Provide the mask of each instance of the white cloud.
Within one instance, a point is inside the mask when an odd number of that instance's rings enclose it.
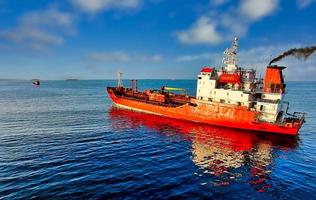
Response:
[[[240,10],[244,16],[251,18],[249,19],[255,20],[259,19],[268,15],[274,11],[275,11],[278,6],[279,2],[279,0],[241,0],[240,9]]]
[[[89,64],[84,67],[89,71],[94,73],[95,74],[102,74],[106,72],[104,72],[102,67],[94,64]]]
[[[31,42],[35,47],[35,43],[44,44],[50,44],[59,45],[63,43],[63,38],[57,35],[54,35],[43,30],[37,28],[31,27],[27,27],[23,25],[24,26],[19,26],[13,29],[8,30],[0,32],[0,36],[1,36],[9,40],[16,42],[25,42],[29,43]]]
[[[112,9],[134,9],[139,7],[141,3],[141,0],[70,0],[71,3],[76,6],[83,11],[89,13],[93,14],[102,11]]]
[[[225,4],[231,0],[210,0],[210,3],[216,6],[219,6]]]
[[[139,60],[143,62],[149,62],[158,63],[162,61],[162,56],[158,54],[154,54],[156,55],[149,55],[151,56],[145,55],[138,55],[134,58],[137,60]]]
[[[219,12],[217,7],[211,6],[210,12],[204,14],[200,17],[188,29],[176,32],[176,37],[181,43],[186,44],[208,44],[212,45],[217,44],[224,41],[231,40],[235,36],[239,36],[241,37],[246,35],[251,24],[275,12],[279,4],[279,0],[239,0],[237,6],[228,6],[227,10]],[[224,3],[227,1],[220,1],[216,3]]]
[[[238,53],[238,62],[240,67],[249,68],[253,68],[257,70],[257,75],[261,74],[262,77],[264,75],[264,71],[270,60],[285,51],[292,48],[299,48],[304,46],[300,44],[288,44],[290,45],[268,46],[264,46],[258,47],[242,50]],[[281,61],[275,64],[289,67],[283,71],[287,80],[297,80],[316,81],[316,54],[314,54],[305,61],[299,60],[293,57],[287,57]],[[198,63],[199,64],[210,64],[210,66],[221,67],[221,54],[202,52],[204,53],[182,56],[178,56],[175,60],[181,62],[185,61]]]
[[[209,60],[220,59],[220,56],[222,55],[218,54],[206,53],[202,53],[200,54],[188,55],[180,56],[175,59],[176,61],[180,61],[182,62],[186,61],[191,62],[189,61]]]
[[[265,65],[269,63],[270,59],[274,56],[276,56],[286,50],[296,47],[300,47],[303,45],[294,44],[290,44],[292,45],[269,46],[262,46],[248,49],[239,51],[238,54],[238,63],[242,66],[254,66]],[[186,61],[207,60],[211,60],[214,62],[212,63],[217,63],[221,61],[222,56],[222,52],[218,53],[203,52],[203,53],[196,54],[190,55],[180,56],[175,59],[178,61]]]
[[[55,8],[49,8],[48,10],[40,11],[36,11],[27,13],[21,17],[20,16],[20,21],[22,24],[34,26],[35,25],[59,26],[62,27],[71,28],[73,24],[74,18],[72,14],[60,11]]]
[[[315,64],[313,68],[313,66],[310,66],[306,67],[306,71],[308,72],[312,72],[312,73],[316,74],[316,69]]]
[[[222,39],[220,35],[216,30],[216,23],[212,22],[210,18],[203,16],[202,17],[198,19],[196,23],[191,26],[188,30],[182,31],[177,31],[176,35],[179,41],[185,44],[215,44],[220,43]]]
[[[129,54],[121,51],[118,51],[114,52],[96,52],[92,53],[85,57],[90,61],[97,62],[108,62],[121,63],[134,62],[157,63],[162,61],[162,56],[158,54],[153,55],[133,54]]]
[[[3,30],[0,30],[0,38],[13,42],[21,44],[31,48],[34,50],[41,50],[46,49],[47,46],[52,45],[61,45],[64,41],[64,36],[67,35],[74,34],[74,26],[73,28],[75,18],[73,15],[65,12],[62,12],[54,8],[49,9],[44,11],[36,11],[27,13],[18,18],[18,22],[16,27],[11,28]]]
[[[297,1],[299,8],[301,8],[302,9],[307,7],[313,3],[315,3],[316,1],[314,0],[297,0]]]
[[[97,52],[93,53],[92,52],[89,56],[88,54],[88,59],[93,61],[104,62],[128,62],[130,59],[129,55],[123,52],[109,52],[111,53],[105,52]]]
[[[281,62],[281,64],[288,67],[285,71],[284,73],[287,80],[291,80],[308,81],[316,81],[316,57],[315,55],[311,55],[306,61],[299,60],[295,58],[290,58],[290,57]]]

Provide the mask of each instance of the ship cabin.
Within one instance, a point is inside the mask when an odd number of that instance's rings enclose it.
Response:
[[[198,75],[196,99],[201,102],[228,104],[238,106],[245,106],[251,110],[261,112],[259,120],[270,122],[274,122],[282,119],[282,115],[287,111],[288,103],[282,101],[285,91],[285,86],[282,71],[285,67],[273,66],[268,66],[266,70],[266,74],[264,79],[257,79],[255,75],[256,71],[252,69],[244,69],[237,67],[232,71],[228,71],[227,68],[218,69],[209,67],[203,67]]]
[[[218,103],[229,106],[233,105],[238,106],[244,106],[251,110],[259,113],[258,120],[268,122],[274,123],[278,121],[283,121],[286,112],[288,108],[288,102],[284,102],[283,99],[285,92],[284,78],[282,72],[285,67],[279,66],[267,66],[264,79],[260,79],[256,78],[256,71],[253,69],[244,69],[237,66],[237,39],[234,40],[233,47],[224,51],[223,62],[222,60],[223,65],[221,68],[217,69],[213,67],[203,67],[198,75],[196,98],[199,103]]]

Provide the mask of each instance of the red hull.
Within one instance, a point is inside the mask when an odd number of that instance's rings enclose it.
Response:
[[[276,133],[290,135],[297,135],[299,130],[300,126],[292,127],[283,126],[283,125],[260,122],[256,122],[256,111],[250,111],[246,108],[242,106],[233,106],[225,104],[216,103],[210,104],[199,104],[196,106],[192,106],[188,104],[185,104],[181,106],[171,107],[163,105],[149,103],[141,101],[135,99],[116,96],[112,90],[108,90],[109,96],[112,100],[114,105],[118,107],[140,112],[158,115],[166,117],[195,122],[219,126],[264,132]]]

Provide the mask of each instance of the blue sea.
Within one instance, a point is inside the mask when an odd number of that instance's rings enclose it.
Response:
[[[105,87],[117,85],[115,81],[100,80],[96,81],[43,81],[39,88],[28,81],[1,80],[0,85],[0,199],[208,199],[316,199],[316,82],[287,82],[287,99],[290,103],[290,111],[301,111],[307,113],[306,122],[301,129],[298,137],[292,137],[243,131],[191,123],[112,108],[112,104],[105,91]],[[139,80],[140,89],[151,88],[159,88],[163,85],[185,88],[194,96],[196,84],[195,80]],[[129,86],[129,81],[123,84]]]

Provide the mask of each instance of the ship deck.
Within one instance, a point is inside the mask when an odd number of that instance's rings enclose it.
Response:
[[[130,88],[107,87],[107,91],[112,90],[114,94],[118,97],[136,101],[162,106],[169,107],[178,107],[187,104],[194,106],[197,106],[191,101],[196,99],[195,98],[195,97],[183,95],[176,94],[168,92],[164,92],[163,94],[165,98],[165,102],[161,102],[150,100],[148,95],[144,92],[136,91],[134,91]]]

